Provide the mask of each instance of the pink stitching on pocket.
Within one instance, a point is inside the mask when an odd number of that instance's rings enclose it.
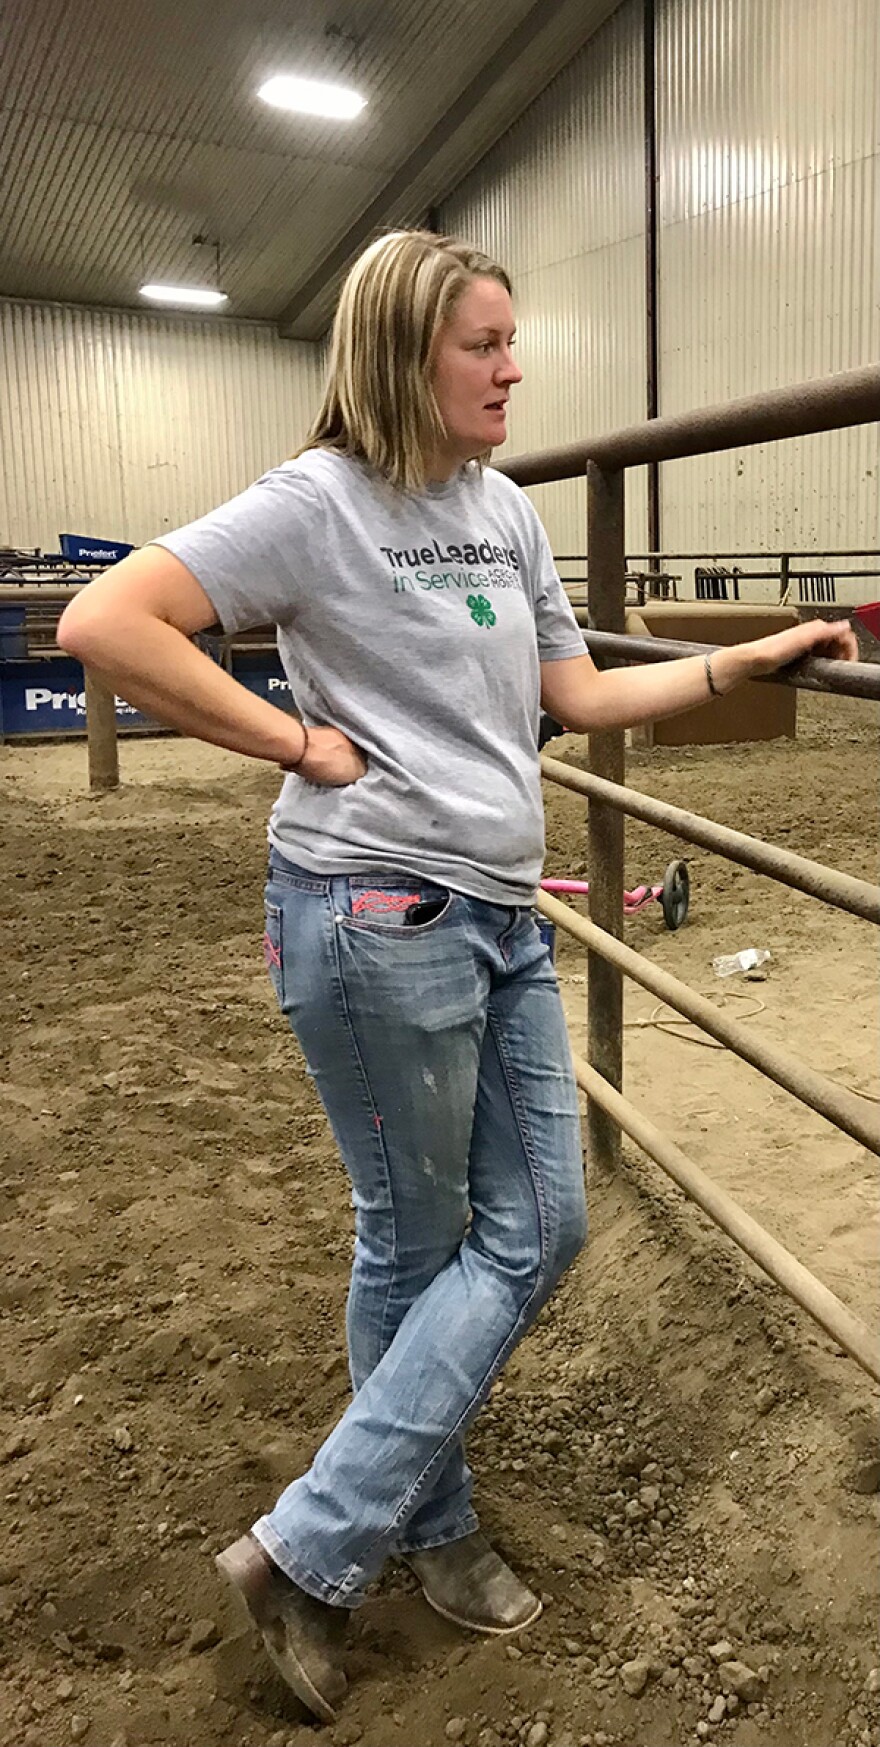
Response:
[[[352,901],[352,914],[356,915],[365,912],[381,914],[406,910],[413,904],[418,903],[421,897],[421,893],[401,894],[393,894],[378,890],[368,890],[357,895]]]
[[[265,932],[262,940],[264,959],[268,969],[274,968],[281,969],[281,953],[280,948],[275,946],[267,932]]]

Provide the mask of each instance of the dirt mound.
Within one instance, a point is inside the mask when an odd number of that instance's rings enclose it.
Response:
[[[407,1573],[393,1569],[353,1627],[350,1703],[332,1730],[309,1725],[234,1618],[215,1580],[211,1555],[252,1520],[307,1461],[347,1400],[342,1316],[352,1239],[348,1186],[301,1057],[276,1012],[259,957],[264,828],[274,774],[209,749],[169,740],[124,745],[124,788],[101,803],[84,797],[82,747],[5,748],[0,755],[3,858],[11,919],[4,932],[0,1318],[1,1747],[149,1747],[300,1747],[325,1737],[337,1747],[684,1747],[708,1739],[745,1747],[878,1747],[880,1680],[875,1642],[877,1493],[876,1390],[633,1152],[619,1178],[591,1182],[592,1244],[497,1386],[471,1440],[485,1525],[547,1602],[541,1622],[515,1644],[469,1641],[429,1612]],[[877,1181],[859,1148],[772,1090],[743,1091],[745,1069],[650,1024],[651,1002],[637,991],[629,1008],[630,1091],[864,1316],[876,1318]],[[769,942],[775,954],[756,1024],[875,1093],[876,1014],[867,928],[705,855],[686,851],[695,884],[692,918],[679,936],[665,933],[658,909],[628,923],[628,939],[698,985],[716,949]],[[869,711],[809,700],[797,745],[634,755],[632,783],[874,878],[876,728]],[[549,871],[583,864],[582,808],[572,795],[548,793]],[[631,825],[627,850],[634,880],[683,852],[670,838]],[[583,1017],[582,958],[566,941],[559,962],[575,1032]],[[551,750],[578,759],[584,748],[569,739]]]

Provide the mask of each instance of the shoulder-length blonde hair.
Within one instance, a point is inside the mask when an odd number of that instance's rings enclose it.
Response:
[[[344,280],[333,326],[329,367],[323,402],[299,454],[315,447],[365,459],[399,489],[420,490],[426,485],[426,462],[446,435],[430,380],[438,334],[464,289],[475,279],[493,278],[511,292],[509,277],[499,264],[461,240],[420,230],[400,230],[382,236],[361,254]]]

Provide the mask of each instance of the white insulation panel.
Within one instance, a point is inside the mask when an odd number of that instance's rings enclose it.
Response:
[[[672,414],[874,362],[880,355],[880,7],[871,0],[656,0],[659,412]],[[627,0],[442,209],[443,223],[500,255],[515,276],[525,382],[515,393],[508,455],[596,434],[646,416],[645,175],[642,0]],[[662,545],[667,552],[880,547],[880,450],[876,425],[663,465],[661,469]],[[557,553],[585,550],[584,486],[578,480],[533,490]],[[628,550],[643,552],[647,543],[645,476],[628,478]],[[856,600],[880,591],[876,583],[852,590]]]
[[[54,551],[61,531],[140,543],[199,515],[228,498],[296,449],[317,406],[323,360],[320,348],[310,343],[281,341],[267,324],[225,321],[214,326],[202,320],[0,300],[0,544]]]

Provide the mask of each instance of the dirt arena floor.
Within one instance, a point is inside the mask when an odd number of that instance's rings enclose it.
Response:
[[[307,1723],[218,1590],[211,1558],[301,1470],[347,1400],[342,1313],[352,1238],[346,1179],[295,1045],[275,1009],[260,955],[264,829],[275,773],[205,747],[167,739],[123,744],[123,788],[100,801],[87,797],[82,744],[0,748],[3,924],[0,1137],[0,1747],[308,1747],[446,1747],[688,1747],[706,1739],[735,1747],[876,1747],[880,1740],[880,1657],[876,1643],[880,1461],[877,1389],[633,1148],[615,1178],[591,1171],[592,1242],[495,1390],[471,1438],[484,1524],[546,1601],[539,1625],[513,1644],[469,1640],[431,1614],[408,1575],[395,1569],[356,1619],[348,1706],[330,1730]],[[627,1093],[857,1312],[876,1327],[879,1195],[872,1157],[734,1058],[660,1022],[652,998],[632,985],[627,996]],[[626,849],[631,884],[684,852],[694,884],[688,925],[671,935],[656,905],[626,924],[627,940],[841,1083],[877,1100],[877,956],[871,927],[631,822]],[[632,784],[862,876],[877,879],[877,715],[870,706],[802,698],[799,740],[751,748],[634,752]],[[584,868],[583,808],[572,794],[548,792],[548,872]],[[711,957],[752,944],[772,951],[765,982],[717,983]],[[584,954],[566,940],[558,964],[576,1041],[583,1041]],[[568,738],[550,750],[578,761],[584,744]]]

